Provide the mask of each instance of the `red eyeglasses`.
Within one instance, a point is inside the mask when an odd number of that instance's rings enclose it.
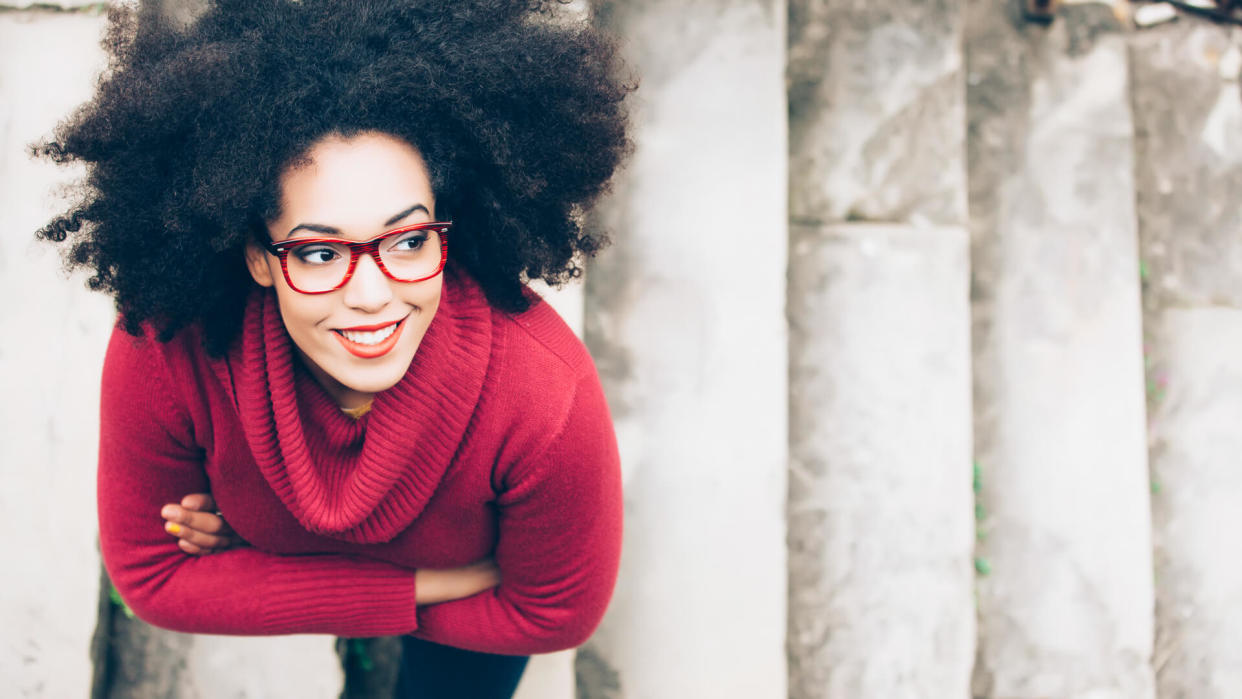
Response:
[[[448,222],[429,222],[398,228],[366,241],[356,242],[333,238],[297,238],[274,243],[268,240],[261,240],[267,250],[279,258],[283,274],[290,287],[303,294],[319,294],[332,292],[344,286],[353,275],[360,255],[369,254],[383,273],[391,280],[407,283],[417,282],[432,278],[442,271],[447,259],[447,237],[452,225]]]

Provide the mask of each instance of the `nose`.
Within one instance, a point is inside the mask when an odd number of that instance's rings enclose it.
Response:
[[[369,254],[361,254],[359,258],[352,277],[344,287],[343,301],[347,306],[369,313],[381,311],[392,299],[393,294],[390,282]]]

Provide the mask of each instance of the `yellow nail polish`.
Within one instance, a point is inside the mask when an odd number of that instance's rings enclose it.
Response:
[[[180,525],[176,523],[172,522],[166,522],[166,529],[170,534],[177,535],[180,533],[181,529]]]

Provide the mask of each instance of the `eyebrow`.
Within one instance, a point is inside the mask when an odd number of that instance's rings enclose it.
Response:
[[[326,235],[341,237],[342,233],[340,229],[332,226],[312,223],[301,223],[292,228],[287,235],[286,239],[292,236],[300,230],[306,230]],[[391,226],[404,219],[416,212],[421,211],[430,215],[429,209],[424,205],[420,203],[414,205],[389,219],[383,224],[385,227]]]

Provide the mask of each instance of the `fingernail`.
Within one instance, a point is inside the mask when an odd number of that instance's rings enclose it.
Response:
[[[181,530],[181,526],[174,522],[167,522],[165,526],[166,530],[171,534],[175,535],[179,535]]]
[[[174,519],[178,517],[180,513],[179,508],[173,505],[168,505],[163,508],[161,512],[161,516],[167,519]]]

